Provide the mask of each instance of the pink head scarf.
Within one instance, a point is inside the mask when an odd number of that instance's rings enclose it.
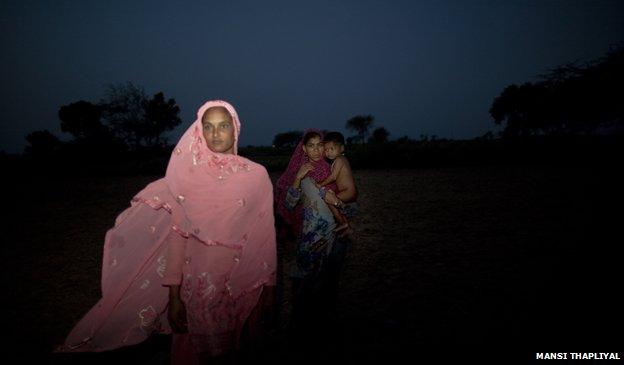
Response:
[[[197,112],[197,119],[184,134],[176,146],[168,166],[165,178],[170,191],[184,215],[179,217],[174,214],[174,228],[185,236],[193,235],[208,245],[218,244],[241,248],[244,244],[245,238],[240,228],[257,221],[253,214],[241,214],[241,212],[253,211],[258,208],[260,195],[257,189],[266,186],[268,175],[263,167],[237,155],[237,144],[240,131],[240,123],[237,113],[229,103],[217,100],[205,103]],[[231,116],[234,127],[234,154],[224,154],[210,151],[203,137],[202,117],[207,110],[214,107],[224,107]]]
[[[303,208],[301,204],[297,205],[294,210],[290,210],[284,205],[288,189],[291,187],[300,168],[306,163],[311,162],[315,168],[306,175],[319,182],[325,179],[332,173],[329,165],[324,158],[316,162],[310,160],[303,150],[303,139],[309,133],[317,133],[323,140],[323,134],[320,130],[314,129],[308,129],[296,147],[294,152],[285,171],[280,177],[277,182],[277,186],[276,203],[278,212],[284,219],[288,223],[295,227],[295,233],[299,233],[299,228],[303,218]]]
[[[235,297],[259,283],[268,281],[276,265],[272,187],[267,171],[263,166],[237,155],[237,147],[241,124],[234,108],[226,101],[216,100],[205,103],[198,111],[196,120],[180,139],[170,160],[165,177],[169,190],[184,213],[183,219],[178,219],[177,214],[173,215],[173,228],[186,236],[192,235],[206,245],[221,245],[242,251],[240,260],[230,279],[231,294]],[[230,115],[234,126],[234,154],[215,153],[209,149],[203,137],[202,117],[207,110],[214,107],[224,107]]]
[[[229,274],[226,285],[233,299],[262,285],[274,285],[276,258],[272,186],[265,168],[236,154],[240,123],[236,110],[226,102],[217,100],[205,103],[198,111],[197,118],[183,135],[172,153],[165,177],[151,183],[134,197],[130,206],[116,218],[115,226],[106,233],[102,267],[102,298],[76,325],[58,351],[103,351],[141,342],[154,332],[169,333],[170,329],[166,317],[169,289],[160,284],[166,268],[167,237],[172,228],[183,236],[196,238],[194,245],[218,245],[237,250],[240,258]],[[205,111],[214,106],[226,108],[233,120],[235,137],[234,154],[215,153],[209,149],[203,137],[201,120]],[[189,264],[193,269],[201,267],[202,260],[190,258]]]

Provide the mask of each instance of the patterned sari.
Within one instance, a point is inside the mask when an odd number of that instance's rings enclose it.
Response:
[[[336,225],[333,215],[322,198],[322,194],[314,184],[322,181],[328,177],[331,173],[330,165],[323,159],[319,161],[311,161],[303,152],[303,138],[296,147],[286,170],[280,177],[277,182],[276,204],[278,212],[285,222],[289,224],[297,237],[296,258],[296,267],[290,275],[297,277],[304,277],[310,274],[318,273],[335,239],[334,229]],[[296,189],[292,186],[299,170],[305,163],[311,163],[314,167],[301,182],[300,189]],[[322,138],[323,134],[320,130],[309,129],[303,134],[316,133]],[[326,187],[335,190],[335,183]]]
[[[302,223],[301,230],[298,236],[296,252],[296,266],[291,274],[295,277],[303,277],[312,273],[316,273],[320,270],[324,260],[331,250],[334,241],[336,237],[333,231],[336,225],[333,215],[316,187],[312,178],[306,177],[301,182],[301,190],[297,190],[291,186],[286,193],[285,204],[289,209],[294,209],[299,203],[302,207]]]

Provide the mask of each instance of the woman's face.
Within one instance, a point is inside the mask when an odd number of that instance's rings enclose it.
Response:
[[[315,162],[321,160],[324,155],[324,148],[323,143],[320,137],[316,136],[309,139],[303,146],[304,151],[311,161]]]
[[[210,150],[214,152],[221,153],[232,154],[235,141],[234,132],[234,125],[231,117],[225,108],[219,107],[207,109],[202,118],[203,135]]]

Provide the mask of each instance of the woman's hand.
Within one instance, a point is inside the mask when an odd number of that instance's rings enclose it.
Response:
[[[169,323],[174,333],[184,333],[188,332],[187,325],[187,321],[185,305],[180,298],[171,298],[171,296],[169,300],[168,313],[168,317]]]
[[[325,194],[324,201],[328,204],[330,204],[338,207],[342,205],[342,203],[340,200],[332,190],[327,190]]]
[[[314,169],[313,165],[310,163],[305,163],[305,164],[301,166],[298,172],[297,171],[296,179],[300,180],[304,178],[307,174],[309,172]]]

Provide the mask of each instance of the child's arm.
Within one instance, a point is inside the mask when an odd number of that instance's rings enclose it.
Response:
[[[327,185],[336,181],[344,164],[344,162],[345,158],[341,156],[338,156],[333,164],[331,174],[324,180],[320,183],[319,184],[320,187]]]

